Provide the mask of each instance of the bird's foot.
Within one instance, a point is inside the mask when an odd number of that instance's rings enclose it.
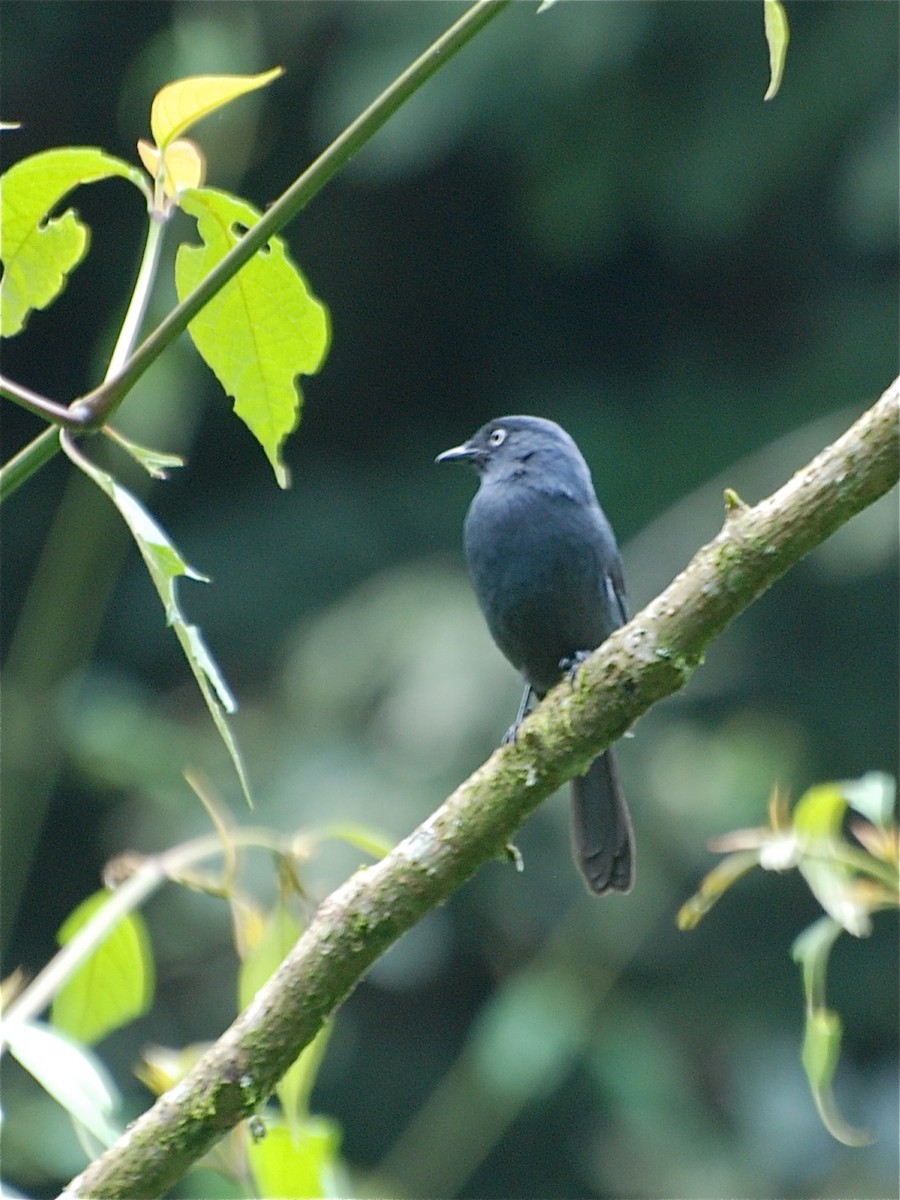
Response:
[[[559,665],[560,670],[565,673],[570,682],[581,665],[591,654],[592,650],[578,650],[571,655],[560,660]]]
[[[516,720],[508,729],[503,736],[501,741],[501,745],[513,744],[517,741],[518,731],[521,724],[521,720]]]

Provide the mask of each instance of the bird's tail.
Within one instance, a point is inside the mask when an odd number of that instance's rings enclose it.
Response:
[[[629,892],[634,882],[634,837],[630,815],[620,782],[613,750],[608,750],[593,763],[587,774],[572,780],[572,838],[574,859],[590,891],[598,896],[612,891]]]

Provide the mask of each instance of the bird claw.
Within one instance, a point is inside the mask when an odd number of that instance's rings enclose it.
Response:
[[[517,720],[508,728],[501,741],[501,745],[513,744],[517,741],[518,731],[521,724],[521,720]]]
[[[566,674],[570,682],[581,665],[590,655],[593,652],[589,650],[580,650],[575,652],[570,656],[565,657],[560,660],[559,665],[560,670]]]

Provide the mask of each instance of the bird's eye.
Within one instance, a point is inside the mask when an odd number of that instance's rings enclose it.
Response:
[[[489,444],[494,447],[500,446],[505,440],[507,436],[507,431],[503,428],[497,428],[490,433]]]

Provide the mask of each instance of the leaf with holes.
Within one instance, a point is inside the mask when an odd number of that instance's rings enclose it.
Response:
[[[36,154],[18,162],[3,175],[0,211],[0,242],[4,272],[0,287],[0,333],[6,338],[22,331],[31,312],[48,307],[64,289],[69,274],[84,259],[89,243],[89,231],[71,208],[56,216],[49,215],[74,187],[117,176],[128,179],[147,196],[145,180],[137,169],[95,147],[69,147]]]

